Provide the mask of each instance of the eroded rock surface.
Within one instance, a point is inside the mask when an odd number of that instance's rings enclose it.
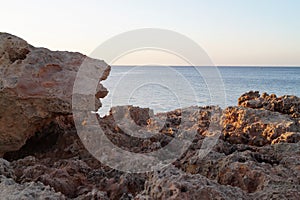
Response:
[[[242,107],[229,107],[224,110],[222,125],[223,123],[223,129],[224,139],[232,143],[239,143],[252,145],[257,146],[261,146],[272,143],[277,143],[280,141],[285,141],[282,139],[287,138],[291,142],[295,139],[294,141],[297,142],[297,136],[300,129],[299,123],[288,115],[285,115],[277,112],[273,112],[268,110],[255,109]]]
[[[0,33],[0,153],[5,154],[0,160],[0,197],[7,199],[165,199],[294,199],[300,199],[300,153],[299,98],[294,96],[285,96],[281,97],[253,92],[246,93],[239,98],[238,106],[222,109],[216,106],[199,107],[195,106],[163,113],[154,114],[150,109],[131,106],[120,106],[112,108],[109,115],[102,118],[98,117],[99,125],[109,139],[117,146],[127,151],[142,154],[152,152],[165,147],[174,139],[189,139],[190,143],[185,152],[179,154],[176,161],[158,171],[143,173],[127,173],[116,170],[100,162],[89,153],[78,136],[74,123],[71,108],[72,89],[76,74],[81,63],[87,59],[89,63],[100,70],[103,74],[98,80],[106,79],[110,68],[102,61],[90,59],[78,53],[62,52],[53,52],[43,48],[35,48],[23,40],[8,34]],[[98,108],[99,104],[98,98],[103,98],[108,93],[100,83],[93,95]],[[132,164],[136,163],[137,157],[128,157]]]
[[[283,143],[258,147],[242,144],[231,144],[220,139],[217,144],[209,154],[203,159],[199,158],[197,151],[199,151],[200,146],[194,146],[193,150],[189,150],[179,161],[175,163],[175,166],[190,174],[199,174],[224,186],[231,186],[240,188],[250,199],[256,199],[256,196],[260,196],[263,199],[268,199],[277,197],[289,197],[289,199],[295,199],[299,198],[300,180],[300,166],[298,161],[299,159],[300,146],[299,142],[293,144]]]
[[[10,164],[11,163],[6,160],[1,158],[0,159],[0,175],[2,175],[8,178],[15,178],[14,170],[13,169]]]
[[[283,114],[287,114],[293,117],[294,118],[299,118],[300,116],[300,98],[296,96],[290,95],[286,95],[278,97],[274,94],[268,95],[270,94],[264,93],[261,96],[258,91],[252,92],[254,91],[250,91],[250,92],[243,94],[238,100],[238,105],[240,106],[258,109],[263,109],[278,112]]]
[[[36,199],[43,200],[41,199],[58,200],[64,200],[66,199],[64,195],[60,193],[55,192],[53,188],[44,185],[40,182],[28,182],[24,184],[20,184],[16,183],[13,179],[0,175],[0,184],[1,198],[4,199],[11,200],[28,199]]]
[[[36,48],[29,44],[24,40],[15,36],[5,33],[0,33],[0,155],[6,152],[20,149],[31,136],[40,131],[57,117],[70,115],[72,113],[71,106],[73,88],[73,84],[80,66],[84,62],[86,62],[100,71],[102,75],[99,80],[105,79],[110,71],[110,67],[103,61],[92,59],[85,56],[79,53],[53,51],[43,48]],[[107,93],[106,89],[99,84],[98,91],[95,91],[95,101],[99,107],[100,103],[97,97],[104,97]]]
[[[246,195],[241,189],[229,186],[220,185],[214,181],[210,180],[205,177],[198,174],[194,175],[188,174],[172,166],[170,166],[152,174],[149,179],[146,183],[144,192],[137,197],[140,199],[186,199],[184,200],[193,199],[208,199],[206,200],[221,199],[227,200],[234,199],[249,199]]]
[[[228,133],[223,130],[223,120],[228,118],[226,109],[223,113],[219,107],[195,107],[152,115],[152,111],[142,118],[144,123],[137,124],[139,116],[144,114],[150,110],[129,106],[112,108],[111,115],[99,119],[99,124],[115,144],[131,151],[142,152],[152,151],[167,145],[175,137],[181,137],[185,130],[192,130],[197,133],[187,151],[172,164],[159,171],[142,174],[137,174],[120,172],[102,164],[87,152],[77,135],[73,125],[67,120],[52,125],[52,133],[59,136],[46,139],[52,135],[48,133],[45,137],[34,137],[20,151],[7,153],[5,158],[11,160],[11,164],[4,160],[3,165],[7,172],[14,172],[12,176],[20,184],[25,184],[29,182],[40,182],[45,185],[49,185],[56,192],[60,192],[67,198],[87,199],[91,198],[108,199],[214,199],[272,199],[277,198],[299,199],[300,179],[300,143],[296,136],[292,142],[282,137],[291,133],[287,132],[279,136],[278,144],[274,144],[265,138],[268,142],[263,145],[258,145],[243,139],[233,141],[224,136]],[[294,123],[291,117],[275,112],[239,107],[232,107],[232,113],[242,112],[243,116],[239,118],[241,125],[250,126],[258,121],[272,125],[274,131],[282,130],[281,126],[275,126],[279,121],[283,124]],[[205,157],[199,156],[206,137],[218,128],[222,131],[219,138]],[[144,130],[153,134],[152,138],[141,138],[137,139],[127,134],[121,122],[124,116],[131,116],[126,127],[138,126],[137,133],[142,134]],[[31,149],[32,144],[52,140],[42,149]],[[260,129],[259,135],[266,129]],[[237,135],[233,138],[239,138],[243,135]],[[218,127],[216,122],[221,123]]]

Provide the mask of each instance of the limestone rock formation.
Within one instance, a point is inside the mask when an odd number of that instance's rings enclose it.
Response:
[[[64,200],[66,199],[64,195],[60,193],[55,192],[53,188],[44,185],[40,182],[29,182],[24,184],[20,184],[16,183],[13,179],[0,175],[0,184],[1,198],[4,199],[13,200],[24,199],[38,199],[43,200],[41,199],[58,200]]]
[[[299,118],[300,116],[300,98],[296,96],[290,95],[286,95],[278,97],[274,94],[268,95],[267,93],[263,93],[261,96],[258,91],[252,92],[254,91],[250,91],[250,92],[243,94],[238,100],[238,105],[240,106],[258,109],[261,108],[267,110],[278,112],[283,114],[287,114],[293,117],[294,118]]]
[[[241,107],[227,107],[224,111],[222,123],[223,127],[223,134],[224,139],[232,143],[237,143],[248,144],[257,146],[261,146],[272,143],[276,143],[279,141],[283,141],[284,135],[288,137],[290,141],[297,136],[300,129],[299,123],[288,115],[284,115],[280,113],[267,110],[256,109]]]
[[[258,91],[255,92],[251,91],[242,95],[238,100],[238,106],[234,107],[229,107],[224,110],[222,125],[223,127],[223,135],[224,139],[232,143],[240,143],[261,146],[268,144],[273,144],[281,142],[285,142],[294,143],[299,141],[300,123],[300,117],[299,113],[300,107],[300,98],[295,96],[286,95],[278,97],[274,94],[269,95],[264,92],[261,96]]]
[[[78,200],[95,199],[216,199],[289,199],[296,200],[300,199],[300,124],[299,112],[300,98],[292,96],[261,95],[257,92],[247,92],[239,98],[238,106],[222,109],[216,106],[199,107],[195,106],[163,113],[154,114],[149,108],[141,108],[133,106],[120,106],[112,108],[110,114],[102,118],[98,117],[99,125],[107,137],[117,146],[127,151],[142,154],[156,151],[167,146],[174,138],[191,141],[185,151],[178,154],[174,162],[157,171],[145,173],[125,173],[112,168],[94,158],[87,150],[78,135],[74,123],[71,107],[73,84],[80,66],[85,60],[102,73],[98,80],[103,80],[109,75],[110,67],[102,61],[92,59],[78,53],[62,52],[55,52],[42,48],[35,48],[20,38],[4,33],[0,33],[0,154],[4,154],[0,161],[0,197],[6,199],[74,199]],[[96,103],[96,108],[101,105],[98,99],[105,97],[108,91],[99,82],[95,94],[91,94]],[[179,147],[175,145],[169,151],[176,151]],[[131,158],[134,163],[138,158]]]
[[[0,175],[0,187],[1,199],[14,200],[21,200],[19,199],[26,200],[34,199],[43,200],[45,199],[50,200],[62,200],[71,199],[64,195],[60,192],[55,192],[54,188],[53,188],[48,185],[47,186],[40,182],[27,182],[22,184],[16,183],[13,179]],[[98,189],[94,189],[89,192],[85,194],[80,195],[73,199],[78,200],[87,200],[91,199],[108,200],[107,194],[105,192],[97,190]]]
[[[284,140],[290,137],[291,132],[282,133],[275,145],[266,138],[267,143],[261,146],[243,139],[233,141],[221,135],[220,138],[207,155],[202,159],[199,154],[205,139],[209,134],[210,126],[217,126],[212,121],[224,123],[223,119],[231,118],[225,109],[222,119],[212,114],[222,111],[217,107],[195,107],[153,115],[146,109],[129,106],[112,109],[111,115],[99,119],[100,124],[115,144],[119,146],[126,144],[129,150],[133,149],[140,153],[146,149],[152,151],[164,146],[173,138],[185,133],[180,130],[193,130],[198,132],[187,151],[172,164],[162,170],[146,174],[135,174],[119,172],[101,164],[87,152],[77,135],[73,126],[60,122],[60,126],[52,125],[52,133],[59,137],[53,137],[47,134],[43,137],[33,137],[18,151],[5,154],[5,158],[11,160],[11,164],[3,159],[2,170],[7,176],[14,177],[15,181],[22,185],[29,183],[40,182],[51,187],[56,192],[61,192],[66,198],[75,199],[88,199],[93,198],[98,199],[161,199],[169,198],[178,199],[237,199],[276,199],[280,198],[299,199],[300,179],[300,143],[297,137],[292,140]],[[279,122],[284,125],[294,121],[289,116],[270,111],[239,107],[232,107],[232,113],[240,113],[244,116],[240,118],[241,126],[246,126],[267,120],[269,127]],[[113,115],[120,110],[122,117],[126,116],[131,118],[130,126],[134,123],[138,123],[137,116],[147,114],[142,119],[148,123],[139,123],[142,131],[153,131],[154,137],[135,141],[120,128]],[[55,140],[45,145],[43,150],[39,148],[35,149],[31,147],[49,140]],[[280,130],[280,126],[273,126],[275,131]],[[234,136],[236,138],[243,137],[242,134]],[[70,127],[63,129],[59,127]]]
[[[244,193],[246,199],[257,199],[257,195],[262,199],[282,198],[289,197],[288,199],[297,199],[300,197],[300,193],[296,191],[300,189],[299,159],[300,143],[291,144],[287,143],[283,143],[258,147],[242,144],[231,144],[223,140],[219,140],[217,144],[204,160],[200,158],[197,153],[201,146],[195,146],[187,152],[187,154],[174,164],[188,174],[199,174],[224,186],[231,186],[240,188]]]
[[[15,178],[14,170],[13,169],[8,161],[4,159],[0,158],[0,175],[2,175],[8,178]]]
[[[0,33],[0,155],[6,152],[20,149],[25,143],[27,139],[41,131],[47,125],[58,117],[70,115],[72,113],[71,106],[72,100],[73,84],[77,73],[83,61],[88,63],[97,70],[101,71],[102,75],[98,80],[104,80],[108,75],[110,68],[104,61],[89,58],[79,53],[75,53],[58,51],[53,51],[43,48],[36,48],[29,44],[24,40],[15,36],[5,33]],[[99,83],[97,89],[99,90],[95,92],[95,101],[98,107],[100,106],[99,97],[103,97],[107,94],[107,90]]]
[[[185,173],[174,167],[170,166],[158,172],[154,172],[146,183],[144,192],[138,196],[138,199],[172,199],[176,200],[185,199],[203,199],[207,200],[220,199],[228,200],[233,199],[248,199],[245,194],[241,189],[229,186],[220,185],[214,181],[210,180],[205,177],[198,174],[197,175],[193,175]]]

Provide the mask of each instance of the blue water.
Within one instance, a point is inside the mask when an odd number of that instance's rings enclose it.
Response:
[[[262,92],[273,93],[279,96],[286,94],[300,96],[300,67],[209,67],[205,68],[185,67],[168,67],[148,66],[141,67],[119,66],[113,66],[109,78],[102,84],[110,91],[108,96],[101,100],[103,105],[99,112],[103,115],[107,114],[109,110],[112,106],[123,105],[131,105],[152,108],[155,113],[169,111],[174,109],[196,105],[202,106],[207,105],[217,105],[224,107],[231,105],[237,105],[237,100],[239,96],[248,91],[253,90]]]

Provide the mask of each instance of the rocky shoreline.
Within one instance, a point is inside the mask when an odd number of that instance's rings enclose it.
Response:
[[[6,33],[0,33],[0,156],[0,197],[6,199],[150,199],[300,199],[300,97],[286,95],[280,97],[252,91],[244,94],[238,99],[238,105],[222,109],[218,106],[192,107],[154,115],[150,109],[131,106],[123,106],[111,108],[110,115],[98,119],[99,125],[111,141],[127,151],[142,153],[151,152],[164,147],[177,137],[184,137],[185,131],[194,131],[196,134],[187,150],[176,161],[160,170],[144,173],[126,173],[111,168],[98,161],[87,151],[77,134],[72,115],[72,89],[75,77],[84,59],[103,73],[99,80],[104,80],[109,74],[110,68],[105,62],[89,58],[79,53],[51,51],[43,48],[35,48],[22,39]],[[198,156],[205,139],[210,137],[212,130],[220,130],[218,139],[204,158]],[[138,133],[152,133],[153,137],[147,138],[132,137],[125,130],[132,125],[139,127]],[[108,92],[102,85],[100,81],[94,96],[96,108],[102,106],[98,99],[105,97]],[[124,125],[117,122],[116,116],[131,119]]]

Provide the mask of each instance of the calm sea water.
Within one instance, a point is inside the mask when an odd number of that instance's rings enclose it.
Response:
[[[168,111],[193,105],[218,105],[222,107],[237,104],[237,100],[240,95],[248,91],[253,90],[262,92],[273,93],[277,95],[282,95],[287,94],[300,96],[300,67],[222,67],[214,68],[176,67],[168,67],[148,66],[141,67],[119,66],[113,66],[109,78],[103,82],[104,86],[110,91],[108,96],[101,100],[103,105],[99,111],[101,115],[106,115],[112,106],[123,105],[131,105],[143,107],[149,107],[153,109],[155,113]]]

